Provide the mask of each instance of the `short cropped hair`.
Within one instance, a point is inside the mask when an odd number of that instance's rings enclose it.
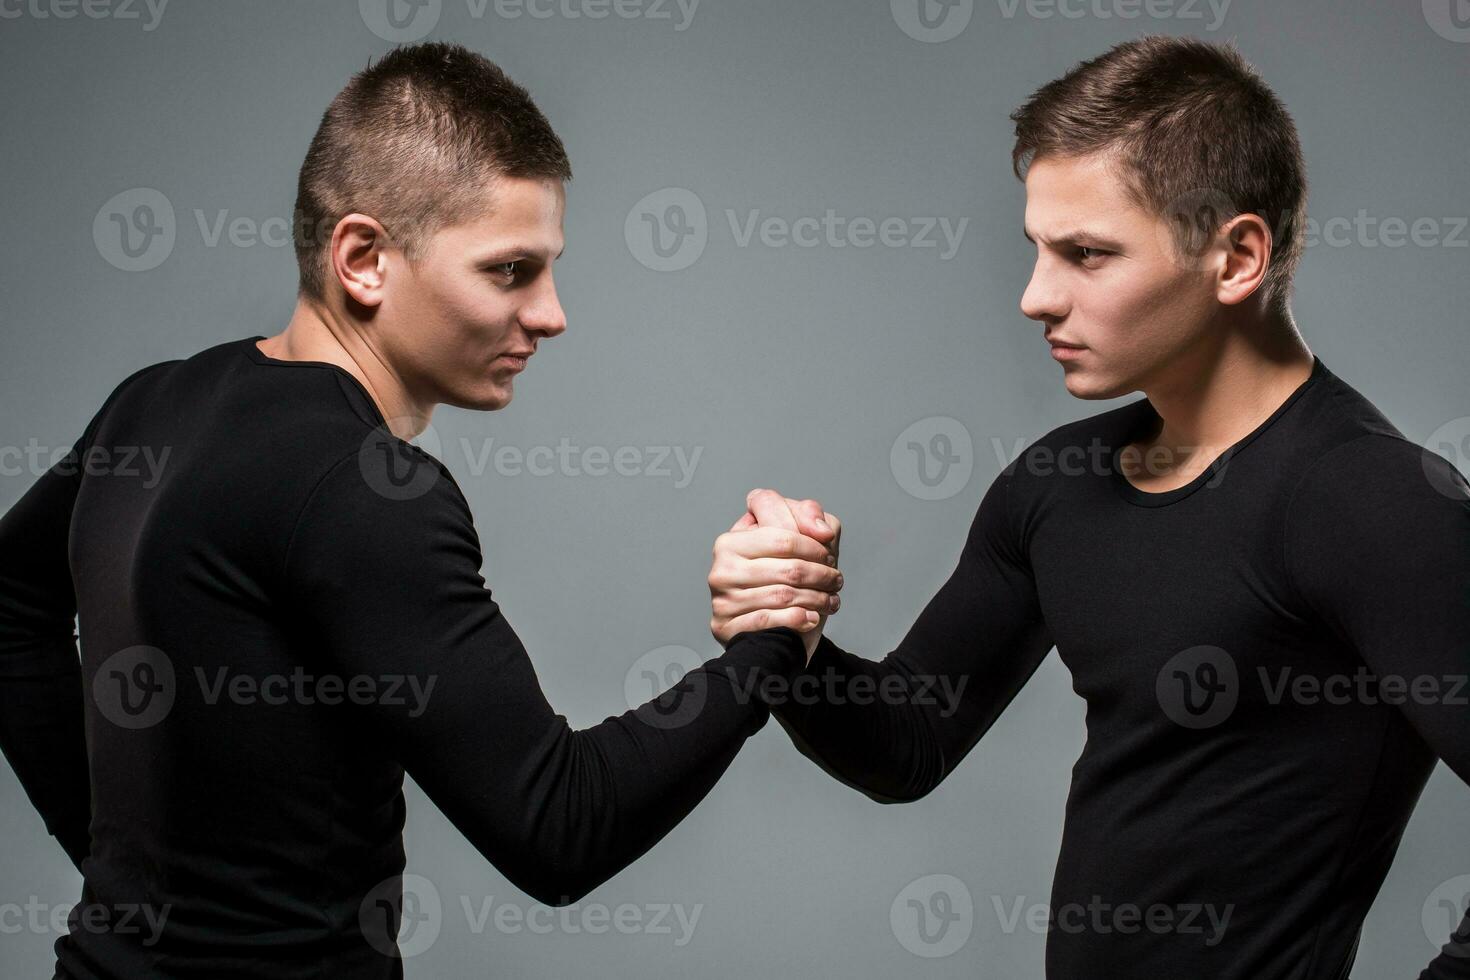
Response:
[[[381,222],[391,242],[412,260],[435,230],[476,216],[483,211],[483,195],[490,181],[500,177],[571,180],[571,169],[562,143],[526,90],[508,78],[496,64],[460,45],[433,42],[398,47],[354,76],[327,107],[300,170],[294,220],[300,295],[323,301],[330,270],[326,254],[334,227],[347,214],[360,211]]]
[[[1113,156],[1130,195],[1139,206],[1169,222],[1179,253],[1196,254],[1223,223],[1244,212],[1260,215],[1272,230],[1272,255],[1262,290],[1269,306],[1284,310],[1289,299],[1293,274],[1302,254],[1307,192],[1305,168],[1296,128],[1284,105],[1233,45],[1218,45],[1192,38],[1149,35],[1116,46],[1036,90],[1010,117],[1015,124],[1012,168],[1022,180],[1031,162],[1043,156],[1071,157],[1100,152]]]

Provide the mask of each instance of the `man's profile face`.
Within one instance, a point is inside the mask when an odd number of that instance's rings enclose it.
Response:
[[[1174,247],[1167,222],[1135,205],[1104,153],[1073,157],[1039,157],[1031,163],[1026,176],[1025,234],[1037,245],[1036,264],[1020,303],[1023,314],[1044,324],[1046,339],[1084,346],[1080,351],[1063,352],[1064,384],[1073,396],[1086,399],[1108,399],[1149,387],[1163,367],[1200,341],[1218,307],[1210,251],[1197,261],[1186,261]]]
[[[506,177],[495,180],[485,192],[485,206],[461,222],[433,232],[416,259],[409,263],[398,249],[385,252],[390,265],[384,299],[378,312],[385,344],[392,344],[391,361],[405,374],[404,382],[423,401],[481,410],[501,409],[511,401],[515,376],[527,365],[516,356],[533,352],[540,341],[565,331],[566,321],[552,279],[552,265],[563,249],[564,189],[560,181]]]

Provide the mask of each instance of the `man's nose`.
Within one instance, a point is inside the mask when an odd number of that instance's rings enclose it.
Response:
[[[556,291],[554,283],[548,274],[544,287],[539,290],[529,304],[522,308],[520,318],[523,326],[526,330],[550,337],[563,333],[567,327],[565,314]]]
[[[1021,298],[1020,307],[1023,314],[1030,319],[1040,321],[1048,321],[1062,319],[1067,313],[1067,304],[1055,278],[1048,270],[1044,259],[1039,257],[1033,270],[1032,276]]]

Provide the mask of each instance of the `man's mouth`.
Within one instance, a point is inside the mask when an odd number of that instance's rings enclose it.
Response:
[[[535,352],[532,350],[521,350],[519,351],[507,352],[499,356],[496,360],[513,370],[523,370],[526,366],[528,359]]]

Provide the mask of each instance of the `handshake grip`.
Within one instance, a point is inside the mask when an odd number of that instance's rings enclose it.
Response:
[[[843,577],[837,565],[842,524],[815,500],[795,500],[768,489],[754,489],[746,496],[747,512],[715,541],[709,578],[712,606],[711,632],[723,647],[738,633],[787,626],[802,635],[808,663],[820,639],[827,617],[839,609]]]

